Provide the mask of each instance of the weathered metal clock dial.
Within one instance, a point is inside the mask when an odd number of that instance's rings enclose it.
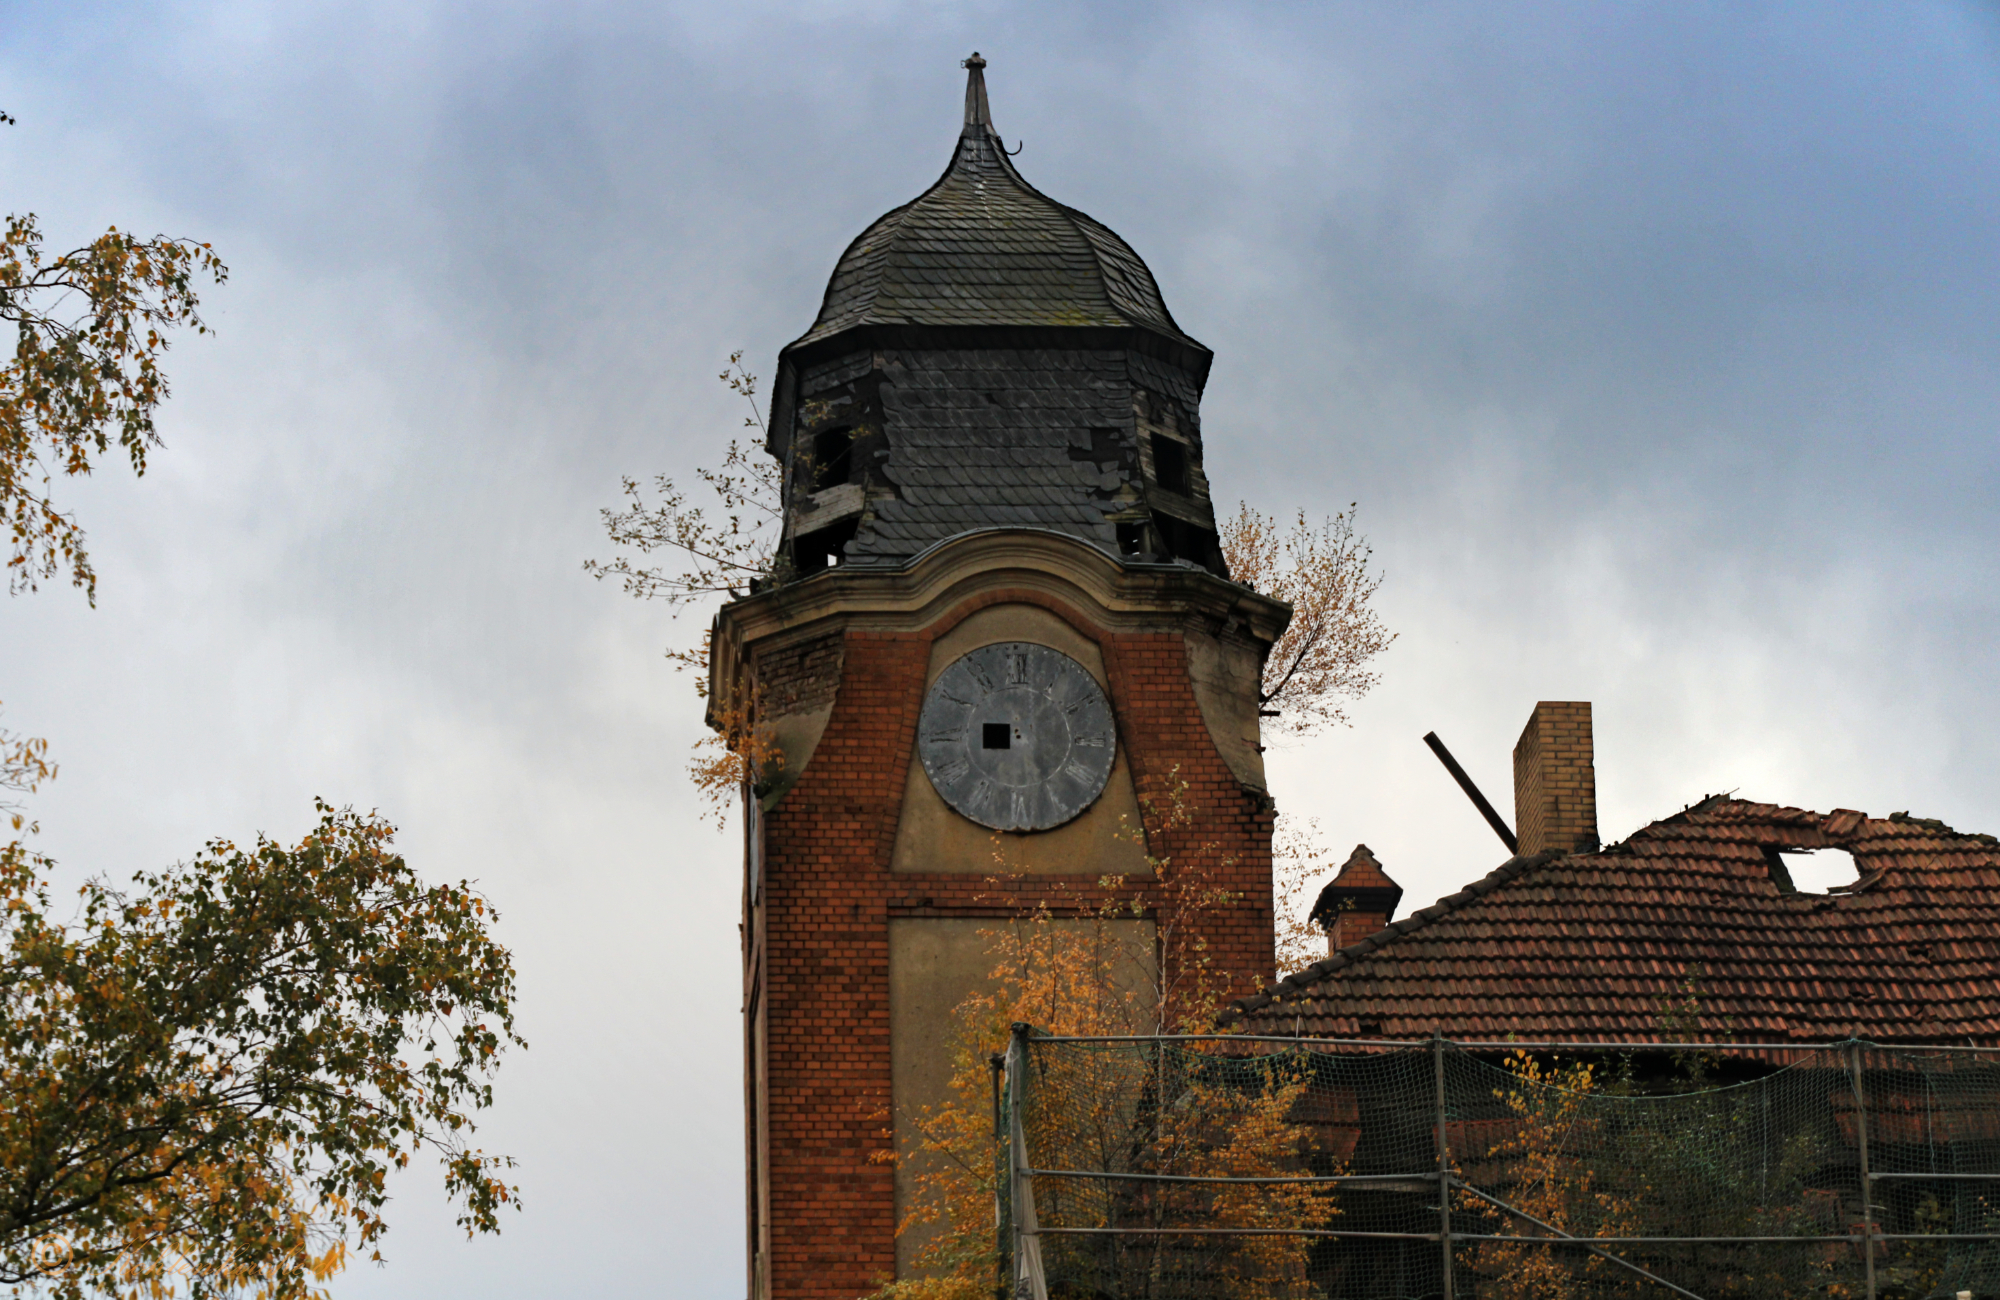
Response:
[[[975,649],[945,668],[928,692],[919,720],[918,750],[927,776],[946,803],[970,820],[1003,831],[1038,831],[1061,825],[1085,810],[1103,790],[1115,758],[1115,731],[1109,702],[1087,668],[1057,650],[1031,643],[1000,643]]]

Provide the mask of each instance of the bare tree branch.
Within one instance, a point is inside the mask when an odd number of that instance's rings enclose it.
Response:
[[[1380,678],[1368,665],[1396,639],[1382,624],[1371,603],[1382,579],[1368,570],[1372,551],[1353,528],[1354,506],[1313,528],[1302,510],[1288,530],[1277,519],[1245,506],[1221,530],[1221,543],[1232,577],[1293,606],[1293,620],[1268,655],[1259,700],[1276,719],[1274,730],[1302,737],[1329,725],[1348,725],[1345,703],[1363,697]]]

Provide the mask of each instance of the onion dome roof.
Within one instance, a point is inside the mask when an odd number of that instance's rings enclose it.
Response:
[[[1034,190],[1017,172],[991,122],[983,76],[985,61],[975,54],[965,62],[968,73],[964,126],[954,157],[938,181],[921,195],[875,221],[845,251],[832,275],[816,322],[793,349],[857,327],[872,325],[1143,328],[1201,348],[1176,325],[1146,264],[1128,244],[1105,225]]]

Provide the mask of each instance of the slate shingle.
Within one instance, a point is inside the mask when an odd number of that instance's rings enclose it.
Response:
[[[944,175],[924,194],[878,219],[850,244],[835,267],[814,326],[790,347],[797,348],[867,324],[1144,327],[1180,341],[1194,343],[1175,323],[1146,264],[1119,236],[1097,221],[1038,192],[1019,175],[989,123],[968,122]]]
[[[1118,552],[1118,522],[1150,528],[1152,498],[1140,447],[1141,421],[1167,421],[1200,466],[1199,401],[1211,355],[1176,325],[1145,262],[1108,227],[1035,191],[1015,170],[988,119],[981,65],[969,64],[967,120],[950,164],[926,193],[875,221],[840,257],[813,328],[785,349],[776,391],[797,396],[774,404],[769,449],[790,458],[799,438],[840,425],[855,438],[850,481],[864,484],[866,504],[850,538],[805,547],[816,558],[838,544],[844,564],[897,567],[937,542],[969,530],[998,526],[1051,529]],[[831,536],[836,521],[816,521],[808,508],[788,520],[788,536]],[[1197,527],[1213,529],[1204,497],[1191,512]],[[827,484],[790,484],[792,501]],[[1187,501],[1165,507],[1178,521],[1190,516]],[[1202,550],[1177,532],[1179,554]],[[1166,533],[1156,533],[1147,550],[1164,549]],[[1221,564],[1211,539],[1204,563]]]

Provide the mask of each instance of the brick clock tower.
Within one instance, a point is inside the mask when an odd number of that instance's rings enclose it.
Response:
[[[1109,228],[1036,192],[1016,171],[992,126],[979,56],[968,67],[964,127],[949,166],[929,190],[874,222],[840,256],[814,325],[779,356],[767,449],[785,465],[787,511],[782,546],[794,575],[723,608],[715,624],[712,700],[744,703],[785,755],[781,769],[746,798],[744,984],[750,1300],[855,1300],[910,1264],[912,1242],[895,1234],[909,1194],[906,1174],[878,1154],[909,1138],[905,1115],[943,1095],[951,1011],[992,966],[979,932],[1064,888],[1090,896],[1104,875],[1146,876],[1146,857],[1210,853],[1241,902],[1212,921],[1207,939],[1217,966],[1256,979],[1271,975],[1270,800],[1264,789],[1257,692],[1263,661],[1290,610],[1228,579],[1217,541],[1198,412],[1212,353],[1175,324],[1144,261]],[[1144,815],[1145,796],[1184,783],[1193,824],[1169,828]]]

